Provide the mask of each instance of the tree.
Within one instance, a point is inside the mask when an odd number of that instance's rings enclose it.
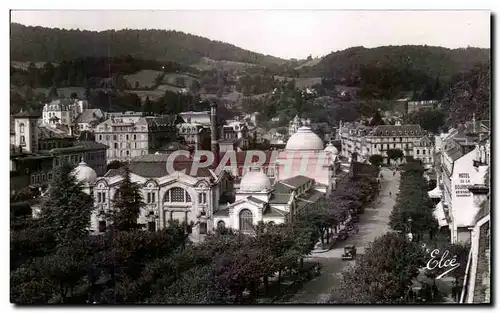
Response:
[[[369,161],[372,165],[377,167],[381,165],[383,163],[383,159],[384,159],[382,155],[381,155],[375,154],[377,155],[372,155],[369,157]]]
[[[404,303],[407,298],[414,279],[418,276],[420,268],[425,265],[425,255],[420,245],[408,241],[405,237],[395,233],[389,233],[377,238],[369,245],[364,254],[359,256],[355,266],[342,273],[340,284],[338,287],[334,288],[331,302],[336,303],[354,303],[387,304]]]
[[[445,116],[443,111],[439,110],[426,110],[422,111],[412,112],[408,117],[408,122],[412,124],[416,124],[420,125],[424,129],[432,133],[438,133],[441,128],[445,125]]]
[[[46,197],[42,200],[40,220],[43,225],[54,234],[57,242],[64,245],[78,239],[84,238],[88,235],[90,224],[90,219],[93,208],[93,198],[82,191],[82,183],[78,182],[72,173],[71,165],[65,164],[57,169],[51,182]]]
[[[369,126],[373,126],[384,125],[384,122],[381,115],[379,110],[377,110],[372,118],[369,123]]]
[[[52,85],[52,87],[50,89],[47,97],[51,100],[54,100],[58,98],[59,96],[58,91],[55,85]]]
[[[387,156],[389,160],[393,160],[402,159],[404,156],[403,150],[395,148],[397,149],[389,149],[387,152]]]
[[[142,199],[139,185],[136,183],[131,181],[130,170],[126,165],[122,175],[123,179],[120,183],[115,197],[113,200],[113,211],[110,215],[114,229],[121,231],[127,231],[143,227],[137,223],[140,214],[141,208],[145,205]]]

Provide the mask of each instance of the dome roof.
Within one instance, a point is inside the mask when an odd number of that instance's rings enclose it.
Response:
[[[240,183],[240,191],[247,192],[259,192],[271,189],[271,184],[270,180],[267,175],[261,172],[259,168],[255,168],[257,169],[252,169],[243,176]]]
[[[299,128],[297,132],[291,136],[287,143],[285,148],[286,150],[305,151],[314,151],[323,150],[324,146],[323,141],[312,131],[310,127],[304,126]]]
[[[83,161],[78,164],[78,166],[74,169],[73,174],[74,174],[76,179],[80,182],[91,185],[95,184],[96,180],[97,180],[97,176],[96,172]]]
[[[329,142],[324,150],[326,153],[330,153],[334,155],[338,155],[338,149],[332,144],[330,143]]]

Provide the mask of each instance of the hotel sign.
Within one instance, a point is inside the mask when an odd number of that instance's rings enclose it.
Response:
[[[460,173],[458,174],[459,180],[459,184],[455,184],[454,186],[455,192],[456,197],[470,197],[471,195],[470,191],[469,190],[469,186],[471,185],[469,173]]]

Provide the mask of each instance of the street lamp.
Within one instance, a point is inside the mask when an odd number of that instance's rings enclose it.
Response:
[[[413,237],[413,234],[411,232],[411,224],[412,220],[410,216],[407,221],[408,221],[408,232],[407,237],[409,241],[412,241]]]

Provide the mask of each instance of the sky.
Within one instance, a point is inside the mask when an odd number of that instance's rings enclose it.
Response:
[[[355,46],[373,47],[389,45],[420,45],[441,46],[449,48],[472,47],[490,48],[490,11],[299,11],[270,10],[252,11],[111,11],[29,11],[11,11],[11,21],[27,25],[101,31],[111,29],[155,29],[176,30],[230,43],[245,49],[284,58],[305,58],[310,55],[320,57],[332,52]]]

